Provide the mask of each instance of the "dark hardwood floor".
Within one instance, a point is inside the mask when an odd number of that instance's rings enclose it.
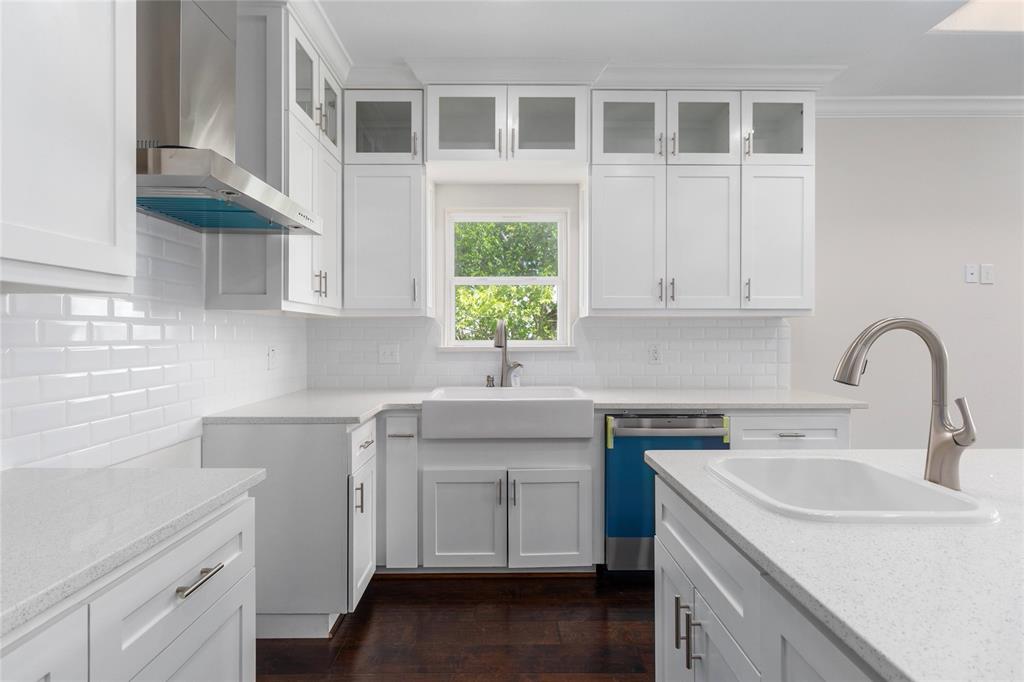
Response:
[[[646,681],[654,679],[654,612],[653,579],[648,575],[624,576],[603,574],[596,577],[375,577],[355,613],[345,617],[330,640],[256,640],[257,679],[272,682],[291,680],[484,681]]]

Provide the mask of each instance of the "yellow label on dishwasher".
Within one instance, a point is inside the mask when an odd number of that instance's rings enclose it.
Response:
[[[723,426],[726,432],[723,438],[723,443],[730,444],[730,420],[729,416],[723,416]]]
[[[606,415],[606,449],[612,449],[614,445],[614,440],[613,427],[614,417],[610,415]]]

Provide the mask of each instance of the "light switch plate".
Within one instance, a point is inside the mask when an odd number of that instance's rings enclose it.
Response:
[[[964,283],[979,283],[979,266],[976,264],[966,264],[964,267]]]
[[[995,268],[994,264],[981,264],[980,269],[980,280],[981,284],[995,284]]]
[[[648,347],[648,364],[659,365],[663,363],[663,352],[662,345],[658,343],[651,343]]]
[[[400,361],[400,355],[399,344],[378,344],[378,364],[398,364]]]

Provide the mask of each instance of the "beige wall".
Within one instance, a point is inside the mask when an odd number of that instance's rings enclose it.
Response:
[[[863,447],[922,447],[926,444],[930,383],[928,355],[920,340],[906,332],[894,332],[876,343],[860,387],[846,387],[830,381],[835,365],[850,340],[870,321],[884,316],[913,316],[934,327],[945,341],[950,359],[950,397],[967,396],[974,413],[981,447],[1024,447],[1024,302],[1022,272],[1024,238],[1024,118],[965,119],[826,119],[817,121],[817,297],[814,317],[792,319],[792,381],[796,387],[849,395],[870,402],[870,409],[854,414],[853,445]],[[964,284],[964,263],[995,263],[996,285]]]

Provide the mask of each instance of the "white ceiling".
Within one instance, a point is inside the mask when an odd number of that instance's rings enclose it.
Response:
[[[565,74],[617,73],[617,67],[845,67],[821,93],[828,96],[1024,96],[1024,34],[927,34],[928,30],[963,4],[963,0],[918,0],[692,1],[600,0],[466,1],[320,0],[353,62],[353,74],[372,81],[374,73],[398,74],[411,63],[422,78],[422,65],[443,63],[449,71],[462,63],[474,73],[484,72],[491,63],[506,81],[519,63],[531,79],[549,63],[563,67],[552,69],[565,80]]]

